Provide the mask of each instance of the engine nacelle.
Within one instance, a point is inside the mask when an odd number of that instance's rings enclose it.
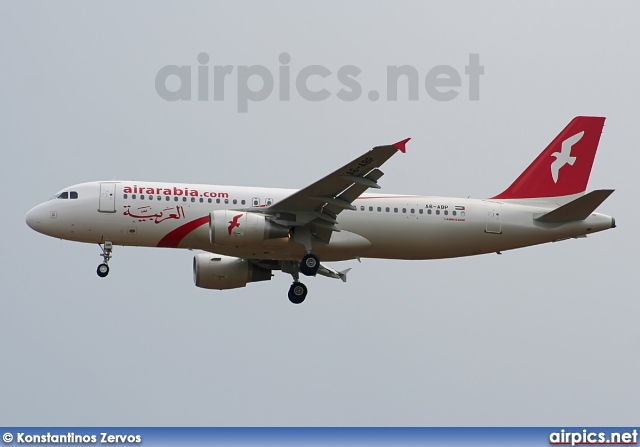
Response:
[[[194,281],[196,286],[208,289],[230,289],[234,288],[245,287],[247,283],[267,280],[271,280],[271,271],[251,264],[249,260],[207,253],[195,255],[193,262]]]
[[[218,210],[210,213],[210,240],[212,244],[226,246],[244,246],[259,243],[265,240],[286,237],[289,233],[289,228],[269,221],[264,215],[250,212],[241,212],[229,210]]]

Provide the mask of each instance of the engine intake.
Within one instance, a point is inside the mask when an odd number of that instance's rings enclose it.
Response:
[[[228,246],[244,246],[259,243],[265,240],[279,238],[288,236],[290,228],[276,224],[267,219],[264,215],[250,212],[241,212],[229,210],[218,210],[210,213],[210,242],[215,245]]]
[[[198,287],[209,289],[219,289],[219,290],[245,287],[247,283],[269,280],[271,279],[271,271],[257,266],[244,259],[207,253],[195,255],[193,262],[194,283]]]

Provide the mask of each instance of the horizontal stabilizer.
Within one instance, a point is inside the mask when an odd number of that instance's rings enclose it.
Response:
[[[596,190],[585,195],[538,217],[533,219],[540,222],[555,223],[564,223],[584,220],[602,203],[615,191],[613,190]]]

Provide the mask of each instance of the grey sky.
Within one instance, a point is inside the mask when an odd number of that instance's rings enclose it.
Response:
[[[323,2],[178,2],[15,2],[0,2],[0,139],[5,215],[0,308],[0,425],[630,425],[638,423],[640,394],[637,258],[638,232],[637,124],[639,115],[638,4],[631,2]],[[24,213],[67,185],[93,180],[128,179],[301,188],[374,146],[412,137],[406,155],[397,155],[384,166],[383,193],[486,197],[502,192],[576,114],[608,117],[588,188],[618,190],[598,210],[616,217],[619,228],[584,239],[472,258],[419,262],[376,260],[332,264],[353,269],[346,284],[324,278],[306,279],[310,292],[305,304],[293,307],[285,297],[291,277],[280,273],[271,281],[226,292],[199,290],[192,283],[190,251],[116,246],[108,279],[96,277],[99,247],[47,238],[26,227]],[[224,101],[163,101],[153,88],[157,71],[167,64],[196,66],[199,52],[209,53],[210,65],[264,65],[277,74],[280,52],[290,53],[292,74],[313,63],[336,71],[343,65],[358,65],[364,93],[358,101],[306,102],[293,93],[290,102],[279,102],[276,94],[238,114],[232,81]],[[383,90],[387,65],[413,65],[421,75],[420,100],[408,101],[401,87],[397,102],[367,100],[371,88]],[[424,76],[435,65],[451,65],[464,76],[458,99],[436,102],[424,92]],[[468,101],[464,72],[470,53],[478,53],[485,72],[480,81],[480,101]],[[337,91],[335,77],[317,84]]]

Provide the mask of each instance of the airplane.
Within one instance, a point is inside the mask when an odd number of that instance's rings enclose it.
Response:
[[[502,252],[523,247],[575,238],[616,227],[615,218],[593,211],[614,192],[606,189],[585,192],[606,118],[579,116],[572,120],[508,188],[492,198],[479,199],[367,193],[371,189],[379,189],[378,180],[384,175],[380,168],[393,154],[406,152],[407,139],[394,144],[376,147],[319,180],[300,190],[235,186],[131,181],[101,181],[77,184],[64,189],[26,214],[26,222],[33,230],[52,237],[100,245],[103,261],[97,268],[98,277],[107,277],[114,246],[143,246],[202,250],[193,259],[194,282],[197,287],[220,290],[244,287],[249,283],[270,280],[277,269],[294,277],[287,296],[293,304],[301,304],[307,296],[307,288],[300,280],[300,276],[324,276],[345,281],[348,270],[339,271],[321,263],[366,258],[377,258],[413,260],[450,258]]]

